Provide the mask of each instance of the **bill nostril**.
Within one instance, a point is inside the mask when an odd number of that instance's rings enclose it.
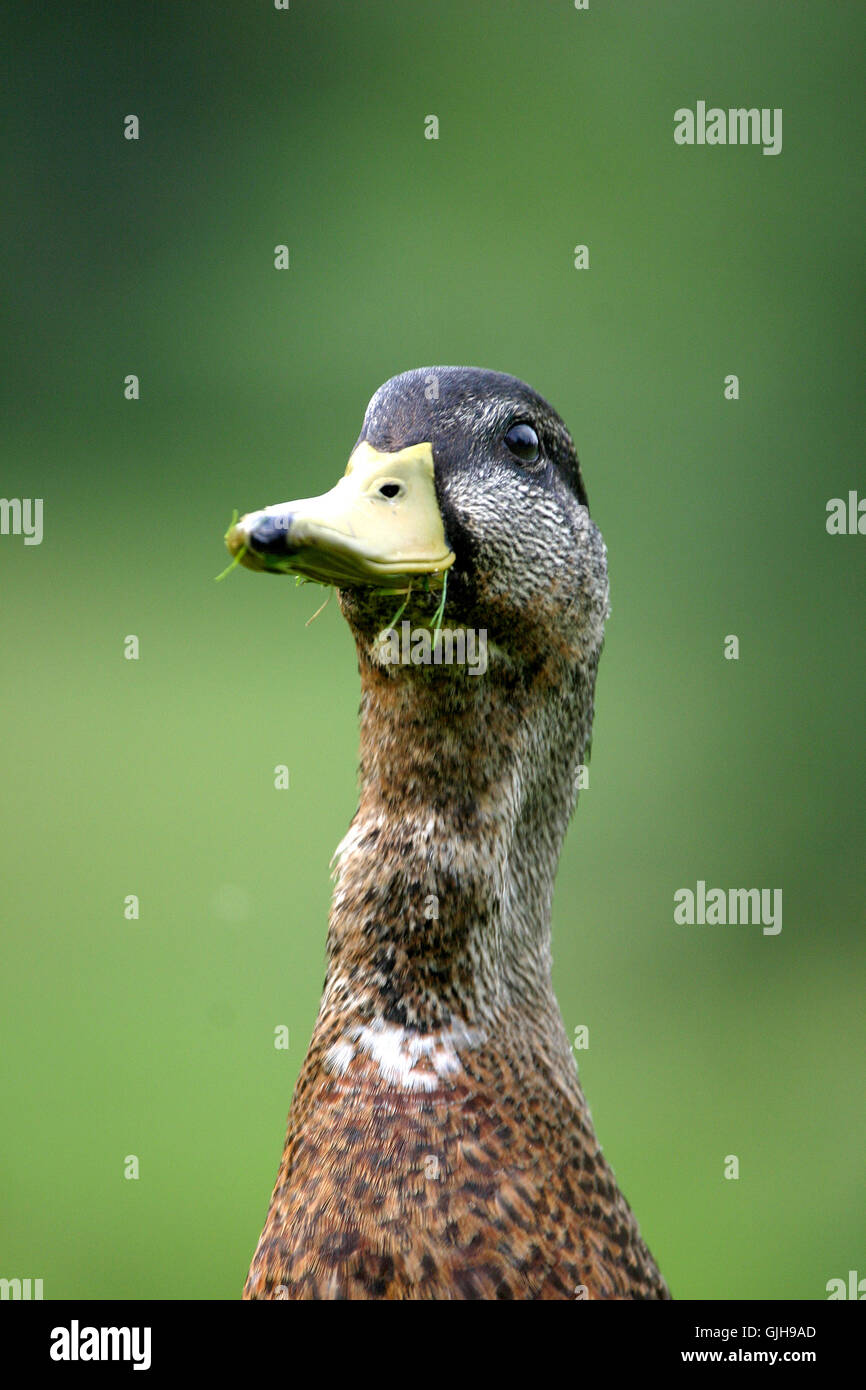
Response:
[[[291,519],[290,515],[283,515],[276,517],[263,517],[249,533],[248,544],[256,553],[273,554],[285,554],[288,548],[287,542]]]

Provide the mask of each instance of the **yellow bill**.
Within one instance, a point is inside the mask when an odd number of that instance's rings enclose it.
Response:
[[[427,441],[391,453],[374,450],[365,440],[354,450],[341,481],[323,495],[272,506],[244,515],[226,534],[226,544],[233,557],[240,554],[240,563],[254,570],[297,574],[322,583],[344,587],[362,583],[390,586],[395,576],[430,574],[448,569],[456,559],[445,538],[443,522],[435,490],[432,445]]]

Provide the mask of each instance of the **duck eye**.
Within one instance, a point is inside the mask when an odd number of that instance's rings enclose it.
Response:
[[[402,486],[398,483],[385,483],[380,486],[378,490],[381,495],[389,499],[396,497],[402,490]]]
[[[504,440],[511,453],[524,463],[532,463],[538,459],[540,451],[539,439],[536,432],[532,426],[525,422],[521,422],[511,426],[504,436]]]

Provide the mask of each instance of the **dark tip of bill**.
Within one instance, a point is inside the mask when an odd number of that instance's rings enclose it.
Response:
[[[288,534],[291,518],[286,516],[263,518],[247,536],[247,545],[259,554],[270,555],[285,555],[289,553]]]

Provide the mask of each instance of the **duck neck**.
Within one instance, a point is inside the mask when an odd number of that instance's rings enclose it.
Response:
[[[565,830],[576,801],[578,772],[590,734],[595,670],[553,653],[521,666],[494,652],[485,676],[472,676],[465,667],[383,666],[359,643],[361,682],[361,791],[358,811],[337,853],[338,867],[328,940],[328,971],[323,1008],[426,1032],[459,1024],[489,1024],[516,1011],[559,1016],[551,985],[550,918],[554,879]]]

